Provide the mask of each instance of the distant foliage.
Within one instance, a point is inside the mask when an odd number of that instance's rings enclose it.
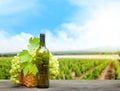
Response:
[[[13,58],[9,57],[0,57],[0,79],[9,79],[10,77],[9,71],[11,68],[11,59]]]

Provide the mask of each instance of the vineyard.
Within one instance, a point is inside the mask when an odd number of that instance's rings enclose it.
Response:
[[[10,57],[0,57],[0,79],[9,79],[10,77],[9,71],[11,67],[11,62],[12,58]]]
[[[87,80],[91,80],[100,79],[98,80],[104,79],[102,80],[108,79],[104,77],[107,75],[107,71],[112,70],[110,69],[114,69],[109,73],[113,73],[110,75],[108,75],[109,80],[112,79],[120,79],[120,67],[119,62],[118,60],[104,59],[96,59],[92,58],[94,59],[77,58],[59,58],[59,60],[60,68],[59,66],[60,71],[58,76],[57,79],[72,79]]]
[[[113,79],[118,80],[120,79],[120,60],[116,59],[113,60],[109,58],[105,59],[91,58],[90,59],[86,58],[58,58],[59,66],[59,73],[57,77],[54,79],[63,80],[68,80],[72,79],[77,80],[107,80],[105,79],[109,80]],[[10,57],[1,57],[0,60],[0,79],[9,79],[10,77],[10,76],[9,72],[11,68],[11,62],[12,58]]]

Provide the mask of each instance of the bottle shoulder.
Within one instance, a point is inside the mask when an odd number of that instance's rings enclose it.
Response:
[[[43,52],[49,53],[49,50],[45,47],[40,47],[37,49],[37,53],[45,53]]]

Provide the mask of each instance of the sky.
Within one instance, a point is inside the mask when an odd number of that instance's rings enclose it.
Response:
[[[45,33],[46,35],[46,44],[47,48],[51,51],[59,51],[82,50],[86,49],[93,48],[108,46],[117,47],[115,46],[120,46],[120,0],[0,0],[0,53],[14,52],[18,52],[22,50],[27,48],[29,38],[32,36],[39,36],[40,33]]]

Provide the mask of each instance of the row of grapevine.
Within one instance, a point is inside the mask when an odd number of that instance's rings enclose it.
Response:
[[[101,64],[98,66],[93,69],[95,70],[93,70],[83,77],[82,79],[89,80],[97,79],[100,74],[108,64],[110,61],[107,60],[105,61]]]
[[[114,63],[115,75],[115,79],[120,80],[120,60],[115,60]]]
[[[13,57],[0,57],[0,79],[9,79],[10,77],[9,71],[11,68],[11,62],[10,62],[12,58]]]
[[[71,73],[75,73],[75,77],[79,77],[87,71],[90,70],[90,69],[95,67],[101,64],[102,66],[104,64],[105,67],[105,64],[107,64],[107,61],[108,63],[110,59],[88,59],[74,58],[59,58],[59,74],[56,79],[73,79],[73,74]],[[100,68],[95,69],[97,70],[98,69],[99,71]],[[100,67],[103,69],[104,67]]]

